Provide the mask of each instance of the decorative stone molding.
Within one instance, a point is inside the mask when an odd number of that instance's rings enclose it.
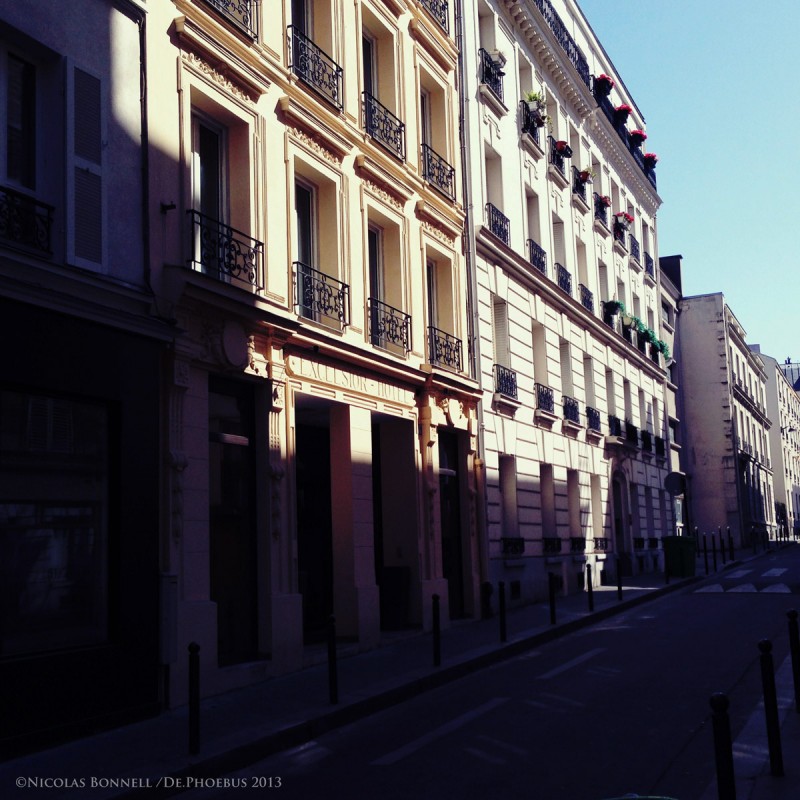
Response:
[[[213,66],[199,55],[190,51],[184,51],[181,55],[186,66],[213,82],[220,88],[227,93],[231,94],[247,104],[253,105],[253,100],[249,92],[241,85],[232,80],[225,74]]]
[[[341,163],[342,159],[315,137],[308,133],[296,127],[289,127],[287,130],[291,139],[293,139],[332,164],[338,167]]]
[[[375,196],[379,198],[389,205],[401,212],[404,210],[403,205],[394,195],[379,185],[369,180],[365,180],[363,185],[365,189]]]

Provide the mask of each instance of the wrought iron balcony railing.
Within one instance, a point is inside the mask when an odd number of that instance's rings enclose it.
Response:
[[[572,153],[571,148],[567,145],[559,149],[558,143],[552,136],[548,136],[549,148],[549,159],[551,164],[559,171],[562,176],[566,179],[566,169],[565,160],[570,157]]]
[[[609,415],[608,419],[609,427],[609,433],[611,436],[622,437],[622,420],[614,415]]]
[[[367,133],[400,160],[405,160],[405,125],[372,95],[365,91],[362,95],[362,105],[364,117],[364,126]]]
[[[631,234],[629,234],[629,243],[630,255],[637,261],[641,261],[641,256],[640,245],[637,239]]]
[[[531,239],[527,239],[529,262],[545,276],[547,273],[547,255],[545,250],[538,243]]]
[[[216,10],[220,15],[233,24],[252,39],[256,39],[257,35],[254,0],[203,0],[206,4]]]
[[[570,537],[570,553],[581,553],[585,552],[586,548],[586,537]]]
[[[245,285],[259,289],[263,287],[262,279],[263,243],[236,229],[226,225],[195,210],[189,210],[192,248],[191,262],[197,270],[213,275],[221,280]]]
[[[399,348],[407,354],[411,348],[411,316],[375,298],[369,297],[370,309],[370,333],[372,344],[387,349],[391,347]]]
[[[655,438],[655,453],[657,457],[662,458],[666,457],[666,444],[664,438],[657,436]]]
[[[520,116],[522,132],[530,135],[536,144],[541,146],[541,136],[540,132],[544,124],[545,116],[540,112],[535,112],[525,100],[520,102]]]
[[[581,180],[580,175],[581,173],[579,169],[573,165],[572,168],[572,188],[573,194],[575,194],[585,202],[587,202],[587,190],[585,181]]]
[[[637,346],[640,352],[646,355],[648,347],[649,341],[646,332],[639,330],[637,333]]]
[[[598,552],[604,552],[609,551],[610,539],[605,537],[595,537],[593,541],[594,550]]]
[[[432,364],[446,367],[459,372],[462,370],[462,344],[461,340],[435,327],[429,326],[429,337],[430,359]]]
[[[563,265],[556,263],[555,265],[557,282],[560,288],[572,297],[572,277],[570,273]]]
[[[48,255],[52,255],[51,238],[54,207],[9,188],[0,187],[0,241],[7,244],[29,248]]]
[[[587,424],[588,429],[593,431],[600,432],[601,430],[601,416],[599,411],[591,407],[587,406],[586,408]]]
[[[515,371],[505,366],[496,363],[493,368],[495,392],[513,399],[517,399],[518,395],[517,382],[517,375]]]
[[[434,19],[445,32],[449,34],[449,25],[448,4],[447,0],[421,0],[422,4],[428,11]]]
[[[623,248],[627,249],[626,237],[627,231],[623,224],[616,220],[615,219],[613,226],[613,237],[615,241],[621,244]]]
[[[594,200],[594,218],[598,220],[607,228],[609,227],[608,217],[609,213],[608,206],[604,200],[605,199],[596,192],[593,194]]]
[[[645,252],[644,255],[644,262],[645,270],[646,274],[653,278],[655,277],[654,264],[654,260],[649,253]]]
[[[543,552],[547,554],[560,553],[562,545],[562,540],[558,537],[543,537]]]
[[[424,142],[421,147],[423,177],[450,200],[455,198],[455,169]]]
[[[489,228],[492,233],[507,245],[509,244],[509,235],[510,221],[498,208],[491,203],[487,203],[486,206],[487,219]]]
[[[626,440],[629,444],[638,445],[638,429],[631,421],[625,420],[625,436]]]
[[[288,31],[290,46],[290,68],[301,80],[341,111],[343,107],[342,100],[342,82],[343,70],[326,53],[307,37],[295,26],[289,26]]]
[[[563,398],[563,415],[564,419],[576,424],[580,424],[580,415],[579,402],[574,398],[565,395]]]
[[[643,451],[648,452],[653,452],[653,445],[652,434],[646,430],[641,430],[641,447]]]
[[[301,262],[294,262],[296,278],[296,302],[301,316],[339,327],[346,327],[349,323],[349,285],[334,278]]]
[[[537,408],[552,414],[554,411],[554,395],[553,390],[549,387],[539,383],[535,383]]]
[[[566,25],[548,0],[534,0],[534,4],[538,8],[559,44],[576,70],[579,76],[586,86],[590,86],[591,78],[588,62],[580,49],[570,34]]]
[[[630,342],[628,343],[633,344],[634,340],[633,332],[634,330],[631,326],[623,324],[622,327],[622,335],[625,341]]]
[[[579,284],[580,300],[581,304],[588,310],[594,314],[594,301],[593,294],[584,284]]]
[[[504,73],[501,67],[484,48],[479,48],[480,83],[487,85],[496,97],[503,103],[503,81]]]
[[[501,547],[502,555],[507,556],[520,556],[524,555],[525,547],[525,540],[521,537],[501,537]]]

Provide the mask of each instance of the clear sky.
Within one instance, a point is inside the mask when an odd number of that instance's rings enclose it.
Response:
[[[662,205],[658,215],[659,256],[682,254],[684,295],[723,292],[751,342],[778,360],[800,360],[800,147],[800,0],[729,0],[577,0],[647,123],[646,151],[658,153],[657,182]]]

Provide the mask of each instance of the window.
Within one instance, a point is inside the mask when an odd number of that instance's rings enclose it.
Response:
[[[0,633],[0,653],[6,656],[101,643],[108,639],[108,540],[110,431],[108,410],[104,405],[82,400],[0,389],[0,585],[4,618]]]
[[[495,363],[502,366],[510,367],[509,358],[509,338],[507,305],[506,301],[494,295],[492,307],[492,326]]]
[[[517,481],[516,460],[514,456],[506,455],[499,455],[499,485],[501,496],[501,535],[505,537],[519,537],[517,497]]]
[[[31,189],[36,187],[36,67],[9,52],[8,57],[6,119],[7,117],[6,148],[7,176],[9,181]]]
[[[402,311],[403,293],[400,254],[400,229],[390,219],[377,212],[371,212],[371,217],[367,233],[367,278],[369,290],[370,324],[370,337],[372,344],[404,357],[411,350],[411,317]]]

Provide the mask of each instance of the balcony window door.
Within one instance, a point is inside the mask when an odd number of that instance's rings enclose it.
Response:
[[[432,147],[431,105],[431,97],[429,92],[423,89],[420,95],[420,127],[421,143]]]
[[[428,318],[430,327],[439,328],[438,299],[437,276],[436,274],[437,270],[436,263],[430,259],[426,259],[426,266],[427,291],[428,299]]]
[[[9,53],[7,66],[6,139],[6,165],[7,175],[10,181],[29,189],[35,189],[36,170],[36,68],[31,64]]]
[[[376,53],[376,44],[374,39],[365,33],[362,37],[363,84],[363,90],[377,99],[377,76]]]
[[[224,196],[225,142],[224,130],[206,119],[194,116],[192,122],[192,140],[191,185],[192,208],[195,213],[193,228],[193,260],[200,270],[222,278],[224,273],[220,259],[219,244],[222,234],[219,225],[224,222],[223,200]]]
[[[313,187],[297,181],[295,189],[296,250],[297,256],[298,302],[301,314],[309,319],[319,316],[315,313],[314,271],[317,267],[317,215],[316,194]]]
[[[374,301],[382,302],[384,297],[383,245],[382,231],[378,227],[370,226],[368,230],[368,274],[372,320],[371,331],[372,343],[381,346],[382,338],[380,334],[379,313],[377,305]]]
[[[292,18],[292,26],[296,29],[304,36],[308,38],[312,38],[312,25],[310,4],[305,0],[292,0],[291,6]]]

